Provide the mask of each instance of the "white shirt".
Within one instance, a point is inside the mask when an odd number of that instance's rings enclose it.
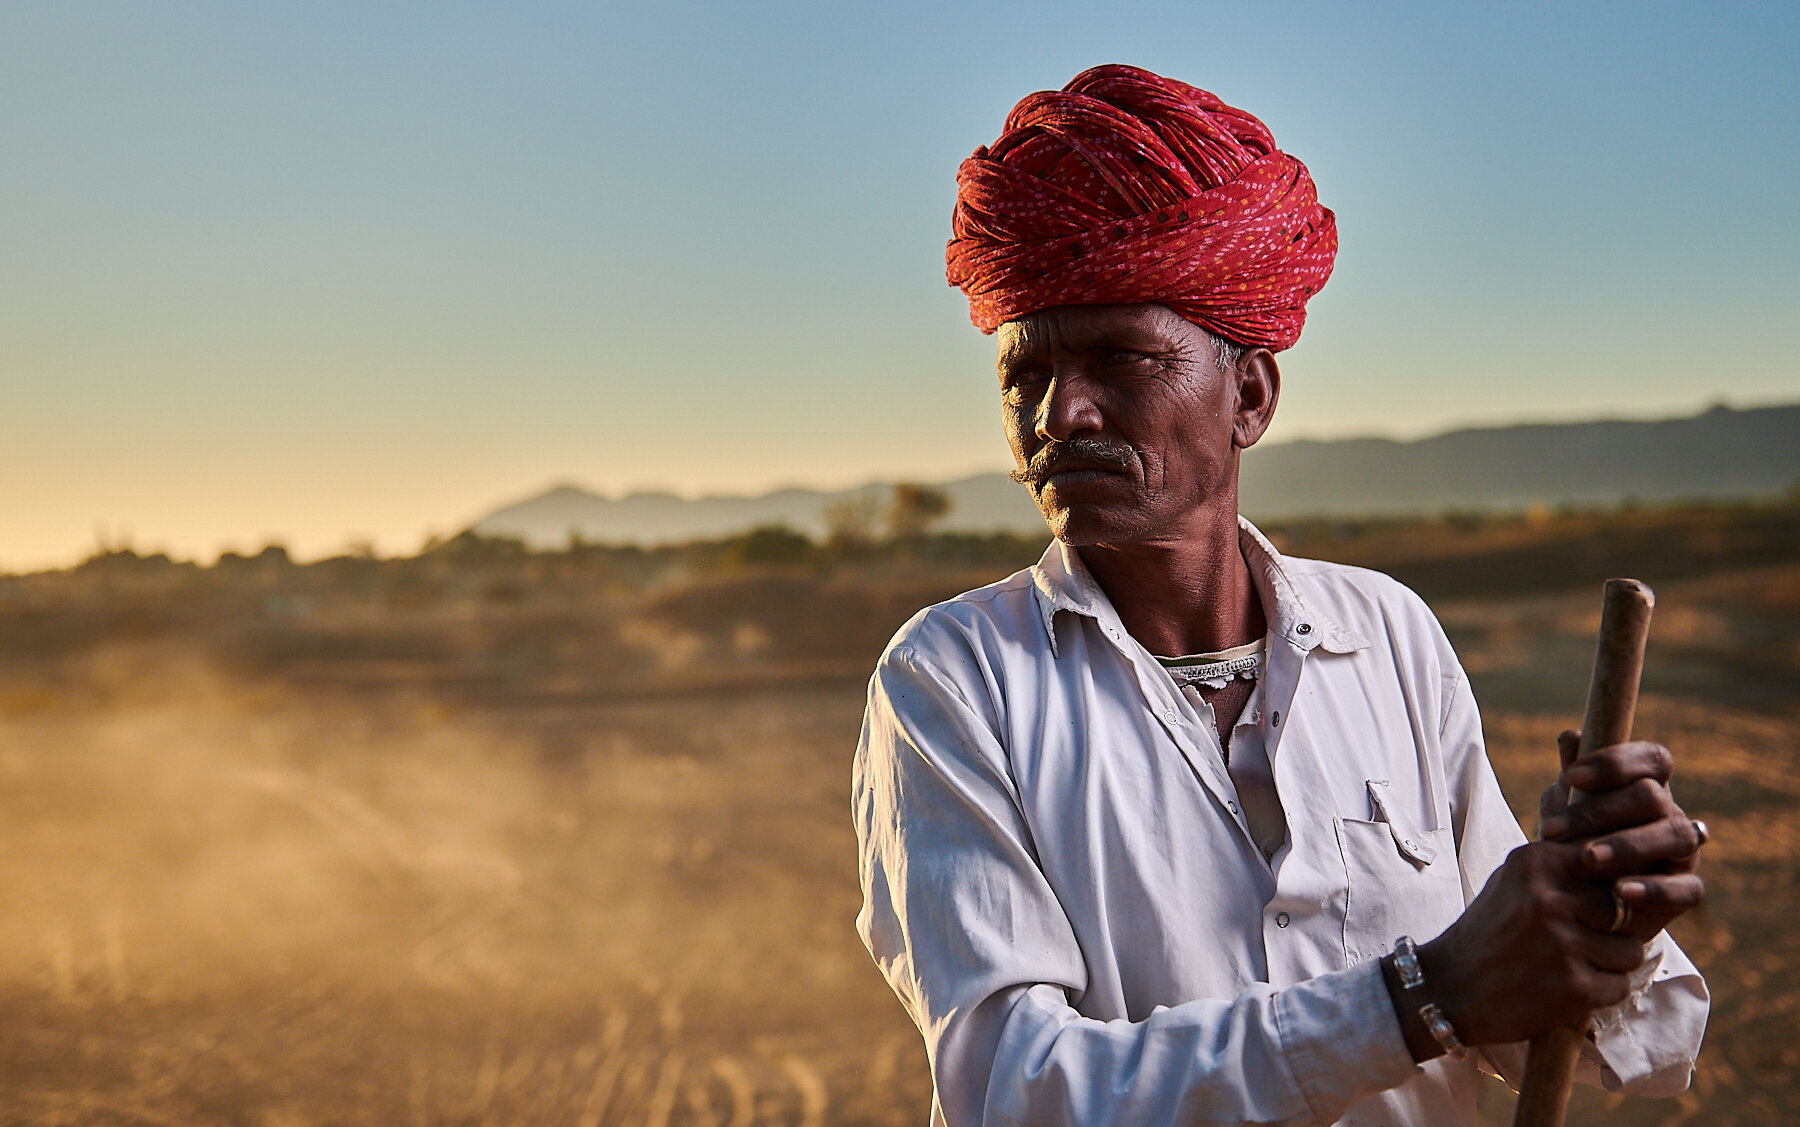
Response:
[[[1476,1065],[1447,1058],[1413,1065],[1376,961],[1403,933],[1425,942],[1455,920],[1510,850],[1524,842],[1486,759],[1476,704],[1447,640],[1425,604],[1393,579],[1361,569],[1282,557],[1245,521],[1240,536],[1270,626],[1257,723],[1290,824],[1286,844],[1267,860],[1252,838],[1211,726],[1122,623],[1074,551],[1054,542],[1037,566],[919,613],[896,636],[874,673],[852,784],[864,901],[857,929],[924,1038],[934,1081],[934,1124],[1340,1124],[1435,1127],[1475,1123]],[[1704,1026],[1708,996],[1695,968],[1665,934],[1654,943],[1652,983],[1599,1023],[1598,1060],[1583,1062],[1589,1079],[1645,1095],[1684,1089]],[[1523,1046],[1500,1046],[1485,1057],[1517,1082]]]

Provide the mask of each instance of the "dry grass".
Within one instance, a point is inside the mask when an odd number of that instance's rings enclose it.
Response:
[[[443,689],[448,657],[426,645],[355,652],[392,675],[358,679],[317,646],[301,664],[239,663],[209,637],[165,631],[62,654],[52,673],[14,663],[0,694],[0,1124],[326,1125],[630,1124],[648,1127],[923,1123],[929,1094],[919,1040],[852,934],[858,893],[846,795],[867,654],[816,661],[772,620],[760,638],[721,622],[696,655],[667,651],[655,692],[611,691],[573,634],[475,693]],[[1714,1017],[1694,1090],[1674,1102],[1581,1095],[1571,1123],[1772,1125],[1800,1114],[1800,941],[1788,918],[1800,887],[1800,716],[1792,690],[1800,568],[1772,564],[1750,572],[1699,576],[1665,586],[1639,731],[1681,752],[1680,798],[1713,826],[1707,907],[1678,928],[1715,990]],[[1477,682],[1498,772],[1526,823],[1553,761],[1552,735],[1577,719],[1591,641],[1593,592],[1443,601],[1441,611]],[[604,635],[626,646],[636,630],[668,646],[706,626],[679,596],[663,596],[651,617]],[[1507,1094],[1492,1085],[1486,1110],[1502,1123]],[[365,629],[390,636],[392,620],[371,614]],[[736,664],[710,664],[724,645]]]
[[[859,701],[849,690],[780,692],[466,715],[422,699],[281,701],[219,683],[170,699],[92,711],[38,706],[0,719],[0,772],[9,814],[1,834],[0,989],[9,1017],[0,1033],[6,1123],[503,1123],[790,1124],[918,1122],[924,1067],[914,1036],[850,933],[856,897],[846,798],[846,731],[854,735]]]

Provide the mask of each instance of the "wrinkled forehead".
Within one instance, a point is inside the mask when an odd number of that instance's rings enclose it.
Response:
[[[1160,304],[1127,305],[1067,305],[1040,310],[1001,324],[996,331],[997,354],[1002,364],[1055,351],[1086,351],[1101,347],[1120,348],[1159,353],[1209,338],[1207,332]]]

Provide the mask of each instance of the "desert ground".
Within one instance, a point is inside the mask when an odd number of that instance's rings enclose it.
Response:
[[[348,557],[298,567],[277,550],[204,568],[112,549],[71,571],[0,578],[0,1124],[712,1126],[924,1123],[930,1093],[920,1041],[851,928],[859,900],[847,784],[867,673],[889,633],[917,607],[1031,562],[1041,541],[916,535],[899,542],[821,545],[770,532],[655,552],[579,544],[551,554],[462,537],[407,561]],[[1286,525],[1273,531],[1286,550],[1380,567],[1410,583],[1438,609],[1475,683],[1496,768],[1525,825],[1554,769],[1554,733],[1579,722],[1603,577],[1631,573],[1654,584],[1659,598],[1637,731],[1678,751],[1678,799],[1711,824],[1707,906],[1675,927],[1714,990],[1713,1017],[1693,1088],[1669,1102],[1579,1093],[1570,1123],[1766,1125],[1800,1117],[1800,683],[1800,504]],[[1493,1082],[1483,1114],[1506,1123],[1509,1093]]]

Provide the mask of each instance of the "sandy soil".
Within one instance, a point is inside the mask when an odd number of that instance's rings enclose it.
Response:
[[[42,677],[15,663],[0,692],[0,1124],[336,1125],[922,1124],[929,1093],[919,1039],[854,938],[855,852],[847,811],[848,769],[861,711],[862,655],[748,679],[767,638],[740,645],[747,666],[718,667],[665,620],[659,642],[670,656],[658,690],[617,691],[560,673],[552,652],[531,679],[457,693],[399,667],[388,677],[327,677],[227,659],[236,651],[171,633],[94,645]],[[1694,1089],[1673,1102],[1581,1094],[1570,1123],[1767,1125],[1800,1115],[1800,936],[1790,920],[1800,887],[1800,716],[1791,671],[1800,647],[1784,632],[1746,652],[1756,626],[1792,614],[1800,571],[1788,565],[1679,580],[1664,588],[1639,732],[1682,754],[1678,797],[1712,824],[1708,906],[1676,929],[1715,990],[1714,1017]],[[1554,732],[1577,721],[1593,622],[1590,591],[1439,601],[1483,701],[1494,762],[1526,825],[1552,769]],[[1493,1123],[1505,1122],[1508,1094],[1495,1083],[1484,1100]]]

